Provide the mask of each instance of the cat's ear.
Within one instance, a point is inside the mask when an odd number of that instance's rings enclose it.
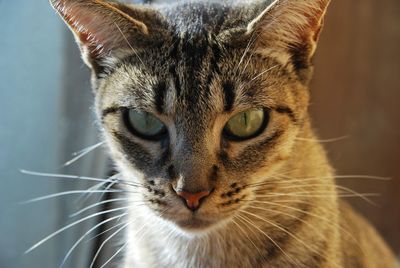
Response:
[[[155,11],[147,9],[134,7],[100,0],[50,0],[52,5],[73,32],[77,41],[80,46],[85,63],[96,72],[107,59],[113,58],[117,58],[136,49],[153,35],[157,26],[153,25],[159,23],[154,20],[158,14],[148,14]]]
[[[259,49],[267,49],[272,46],[281,50],[284,50],[292,56],[292,61],[296,68],[307,68],[316,49],[316,45],[323,23],[323,19],[330,0],[275,0],[272,2],[267,0],[267,7],[252,21],[248,24],[247,31],[248,34],[254,34],[258,36],[257,41],[257,45]]]

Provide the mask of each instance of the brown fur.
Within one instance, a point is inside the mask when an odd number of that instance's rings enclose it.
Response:
[[[121,185],[129,197],[135,197],[145,202],[145,206],[132,205],[128,218],[132,221],[124,238],[127,248],[124,255],[124,267],[393,267],[397,264],[394,256],[372,228],[339,199],[342,194],[355,194],[335,185],[333,171],[312,129],[308,113],[309,97],[308,84],[312,76],[312,58],[328,4],[328,0],[298,1],[293,0],[241,2],[226,4],[193,2],[170,6],[142,7],[112,3],[96,0],[52,0],[54,6],[74,31],[86,62],[93,69],[93,84],[96,95],[96,108],[110,152],[124,180],[136,185]],[[229,140],[223,133],[224,125],[236,114],[255,107],[263,108],[269,119],[267,127],[258,136],[240,142]],[[132,109],[152,113],[168,128],[168,135],[158,140],[147,140],[131,132],[126,121],[126,112]],[[189,211],[174,189],[196,192],[211,191],[197,212]]]

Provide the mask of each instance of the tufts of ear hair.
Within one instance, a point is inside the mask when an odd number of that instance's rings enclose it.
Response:
[[[249,23],[247,29],[247,34],[255,34],[259,36],[255,46],[261,50],[270,47],[273,43],[273,47],[288,53],[291,57],[291,62],[295,70],[301,75],[303,69],[308,69],[311,65],[311,60],[316,48],[317,41],[323,24],[323,19],[330,0],[274,0],[271,4],[271,0],[265,1],[267,6],[259,16]]]
[[[72,31],[80,47],[85,63],[95,72],[101,72],[102,66],[109,58],[119,58],[134,53],[142,48],[150,39],[157,40],[157,36],[162,28],[162,19],[160,15],[153,10],[142,7],[129,6],[121,4],[108,2],[101,0],[50,0],[52,5]]]

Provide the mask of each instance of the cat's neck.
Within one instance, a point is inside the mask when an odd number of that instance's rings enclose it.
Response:
[[[155,216],[143,206],[131,213],[134,222],[128,232],[129,249],[126,260],[127,267],[257,267],[262,263],[282,265],[282,263],[289,267],[293,260],[308,262],[309,256],[319,256],[318,249],[308,245],[325,246],[326,239],[338,240],[335,228],[337,217],[337,198],[332,178],[333,174],[332,170],[326,159],[324,151],[317,141],[311,129],[307,127],[302,134],[303,139],[297,141],[292,151],[293,160],[286,165],[281,167],[276,173],[298,182],[303,178],[309,180],[316,177],[325,178],[326,183],[320,186],[316,185],[313,191],[321,195],[317,198],[307,198],[300,202],[298,206],[288,203],[281,203],[279,207],[258,203],[264,209],[245,208],[246,213],[244,217],[239,217],[203,235],[186,235],[179,231],[171,224]],[[267,220],[271,213],[270,208],[277,209],[283,213],[285,222]],[[285,230],[285,224],[292,224],[291,233]],[[295,250],[291,251],[292,246],[301,247],[303,251]],[[283,196],[283,200],[296,199],[296,196],[287,197]],[[321,226],[320,230],[316,230],[314,226]],[[321,221],[329,223],[322,226]],[[330,193],[323,197],[324,193]]]

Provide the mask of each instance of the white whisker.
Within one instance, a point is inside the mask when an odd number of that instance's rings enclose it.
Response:
[[[259,248],[253,241],[246,232],[240,225],[240,224],[235,221],[235,218],[233,218],[232,221],[239,229],[245,236],[249,241],[255,248],[258,251],[259,255],[263,257],[263,259],[264,259],[263,255],[260,250]],[[238,220],[241,220],[239,217]]]
[[[101,189],[103,190],[109,190],[109,189],[102,189],[107,183],[110,183],[114,181],[120,181],[118,177],[119,175],[118,173],[108,178],[103,182],[95,185],[87,189],[88,191],[97,190]],[[84,202],[88,200],[92,194],[92,193],[88,192],[90,193],[82,193],[80,197],[74,202],[79,203],[82,198],[84,198],[82,202]],[[103,193],[102,192],[101,197],[98,202],[99,202],[105,193]]]
[[[322,256],[320,252],[313,248],[309,246],[302,240],[297,236],[292,233],[278,224],[272,221],[265,218],[259,216],[259,215],[246,211],[242,211],[242,212],[252,216],[267,223],[280,230],[287,234],[301,244],[306,248],[311,251],[318,254],[318,255]]]
[[[115,21],[114,23],[118,30],[121,34],[125,41],[132,51],[136,56],[142,64],[143,66],[144,64],[142,60],[139,56],[136,51],[130,43],[129,41],[121,29]]]
[[[69,216],[70,218],[75,217],[81,214],[86,211],[101,205],[114,202],[125,201],[132,201],[128,198],[117,198],[113,199],[110,199],[99,202],[96,203],[86,207],[74,213]]]
[[[121,193],[126,192],[128,191],[120,190],[95,190],[91,191],[85,190],[74,190],[70,191],[66,191],[58,193],[47,195],[35,198],[25,201],[24,201],[19,204],[27,204],[45,200],[63,196],[70,195],[85,193]]]
[[[133,220],[124,225],[111,235],[101,244],[94,257],[91,263],[90,268],[93,268],[94,263],[105,244],[113,237],[117,234],[122,230],[134,222],[138,220],[136,219]],[[104,264],[100,267],[105,267],[109,262],[123,250],[129,242],[130,241],[128,241]],[[136,234],[140,233],[144,228],[146,226],[147,220],[145,220],[143,225],[136,231]],[[168,208],[159,213],[162,215],[168,210]],[[144,234],[137,239],[140,240],[143,236]],[[150,218],[150,216],[146,218]]]
[[[372,176],[364,175],[335,175],[337,176],[332,176],[336,179],[368,179],[375,180],[388,181],[392,179],[389,177]]]
[[[376,206],[376,203],[375,203],[364,195],[353,190],[349,188],[342,186],[338,185],[334,185],[335,188],[359,197],[368,203],[369,203]],[[280,190],[285,189],[295,189],[313,187],[326,187],[326,184],[321,183],[317,184],[311,184],[313,183],[309,184],[298,184],[280,187],[279,188]],[[263,190],[261,189],[263,188],[259,189],[257,190]],[[316,190],[317,191],[312,191],[314,192],[318,191]]]
[[[364,194],[357,192],[347,187],[342,186],[338,185],[337,184],[336,188],[343,190],[350,193],[350,194],[354,194],[355,196],[360,198],[367,202],[368,203],[372,205],[377,206],[377,204],[370,199]]]
[[[118,183],[118,181],[111,181],[107,187],[106,186],[105,190],[110,190],[114,185]],[[106,193],[103,193],[99,196],[98,201],[98,202],[103,199],[103,198]]]
[[[88,147],[80,151],[74,153],[71,155],[76,156],[62,165],[64,166],[62,167],[68,166],[72,164],[81,158],[97,148],[98,148],[104,144],[106,143],[103,141]]]
[[[377,193],[361,193],[354,195],[356,194],[347,194],[343,193],[343,194],[339,193],[338,195],[336,191],[319,192],[307,191],[302,191],[304,192],[284,193],[273,193],[257,195],[257,197],[275,197],[280,196],[301,197],[329,197],[333,196],[342,197],[358,197],[362,196],[367,197],[376,197],[381,195]]]
[[[257,209],[269,212],[276,213],[287,216],[291,218],[295,219],[301,222],[306,225],[316,233],[320,238],[324,238],[324,234],[323,236],[315,227],[305,220],[301,219],[301,218],[282,211],[270,209],[269,208],[254,206],[248,206],[251,208]]]
[[[121,208],[117,208],[99,212],[93,214],[83,218],[65,226],[54,232],[38,242],[27,250],[25,251],[25,255],[26,254],[32,251],[47,241],[64,231],[75,226],[76,225],[87,220],[98,216],[101,215],[117,211],[128,209],[130,207],[119,207]]]
[[[127,223],[126,224],[119,228],[112,234],[106,239],[104,240],[97,250],[94,256],[90,265],[90,268],[93,268],[95,262],[102,249],[106,243],[110,240],[116,235],[128,226],[135,221],[131,221]]]
[[[249,58],[243,68],[240,74],[243,75],[243,74],[246,70],[253,56],[253,54],[251,54]]]
[[[346,135],[345,136],[341,136],[336,138],[323,139],[319,139],[307,138],[296,137],[295,140],[301,141],[312,142],[327,143],[339,141],[344,140],[349,138],[351,136]]]
[[[83,176],[65,174],[51,173],[39,172],[24,170],[23,169],[19,171],[24,174],[35,176],[43,177],[58,178],[62,178],[76,180],[96,181],[97,182],[106,182],[106,183],[111,181],[114,180],[119,183],[122,184],[135,187],[144,187],[143,184],[129,181],[125,180],[116,179],[119,175],[120,174],[116,174],[106,179],[102,178],[89,177]]]
[[[87,191],[88,191],[87,193],[83,193],[74,201],[76,204],[80,203],[83,198],[82,204],[83,203],[89,199],[92,194],[91,195],[91,191],[97,190],[101,189],[104,185],[108,183],[108,181],[106,181],[97,184],[93,186],[88,188]]]
[[[250,82],[254,81],[255,80],[266,73],[279,66],[280,65],[277,65],[273,66],[263,71],[249,81]]]
[[[111,231],[119,227],[120,226],[128,223],[128,221],[124,221],[126,222],[119,222],[113,226],[105,230],[86,240],[86,242],[88,242]],[[117,220],[120,221],[120,219]]]
[[[254,35],[254,33],[253,33],[249,40],[249,41],[242,56],[241,57],[239,62],[235,69],[234,73],[238,73],[237,72],[239,69],[241,64],[242,64],[245,57],[249,51],[251,46],[252,46],[257,39],[259,35],[260,34]],[[245,69],[243,69],[241,73],[243,73]]]
[[[108,180],[106,179],[98,178],[81,176],[64,174],[50,173],[39,172],[24,170],[20,170],[21,173],[34,176],[46,177],[61,178],[71,179],[76,180],[81,180],[92,181],[103,182]]]
[[[63,267],[68,258],[71,254],[73,251],[84,238],[99,227],[109,222],[118,218],[120,218],[128,214],[129,213],[124,213],[122,214],[121,214],[105,220],[99,223],[90,229],[77,240],[67,253],[64,258],[60,266],[60,268]]]
[[[269,205],[276,206],[288,209],[302,213],[314,217],[323,221],[327,224],[335,228],[337,228],[344,232],[343,233],[347,235],[354,241],[355,241],[357,245],[359,242],[355,237],[344,228],[339,225],[340,224],[335,223],[330,219],[328,219],[317,214],[287,205],[283,205],[279,203],[275,202],[263,201],[259,201],[253,200],[252,202],[261,204],[265,204]]]
[[[290,262],[297,264],[297,262],[282,249],[270,236],[257,226],[249,219],[243,215],[241,215],[237,214],[237,217],[239,217],[246,222],[251,225],[255,228],[270,240],[284,255],[288,258]],[[240,212],[245,212],[242,210],[240,210]]]
[[[110,258],[99,268],[103,268],[104,267],[114,259],[128,244],[128,242],[124,243]]]
[[[392,178],[384,177],[373,176],[363,175],[337,175],[322,177],[292,177],[280,174],[275,174],[276,177],[266,178],[267,181],[265,181],[254,183],[245,184],[244,186],[247,187],[256,187],[265,185],[284,184],[291,184],[299,182],[303,182],[318,181],[332,179],[364,179],[371,180],[386,181],[390,181],[391,179]],[[275,180],[270,180],[270,179],[274,179]],[[283,179],[287,179],[288,180],[283,180]]]

